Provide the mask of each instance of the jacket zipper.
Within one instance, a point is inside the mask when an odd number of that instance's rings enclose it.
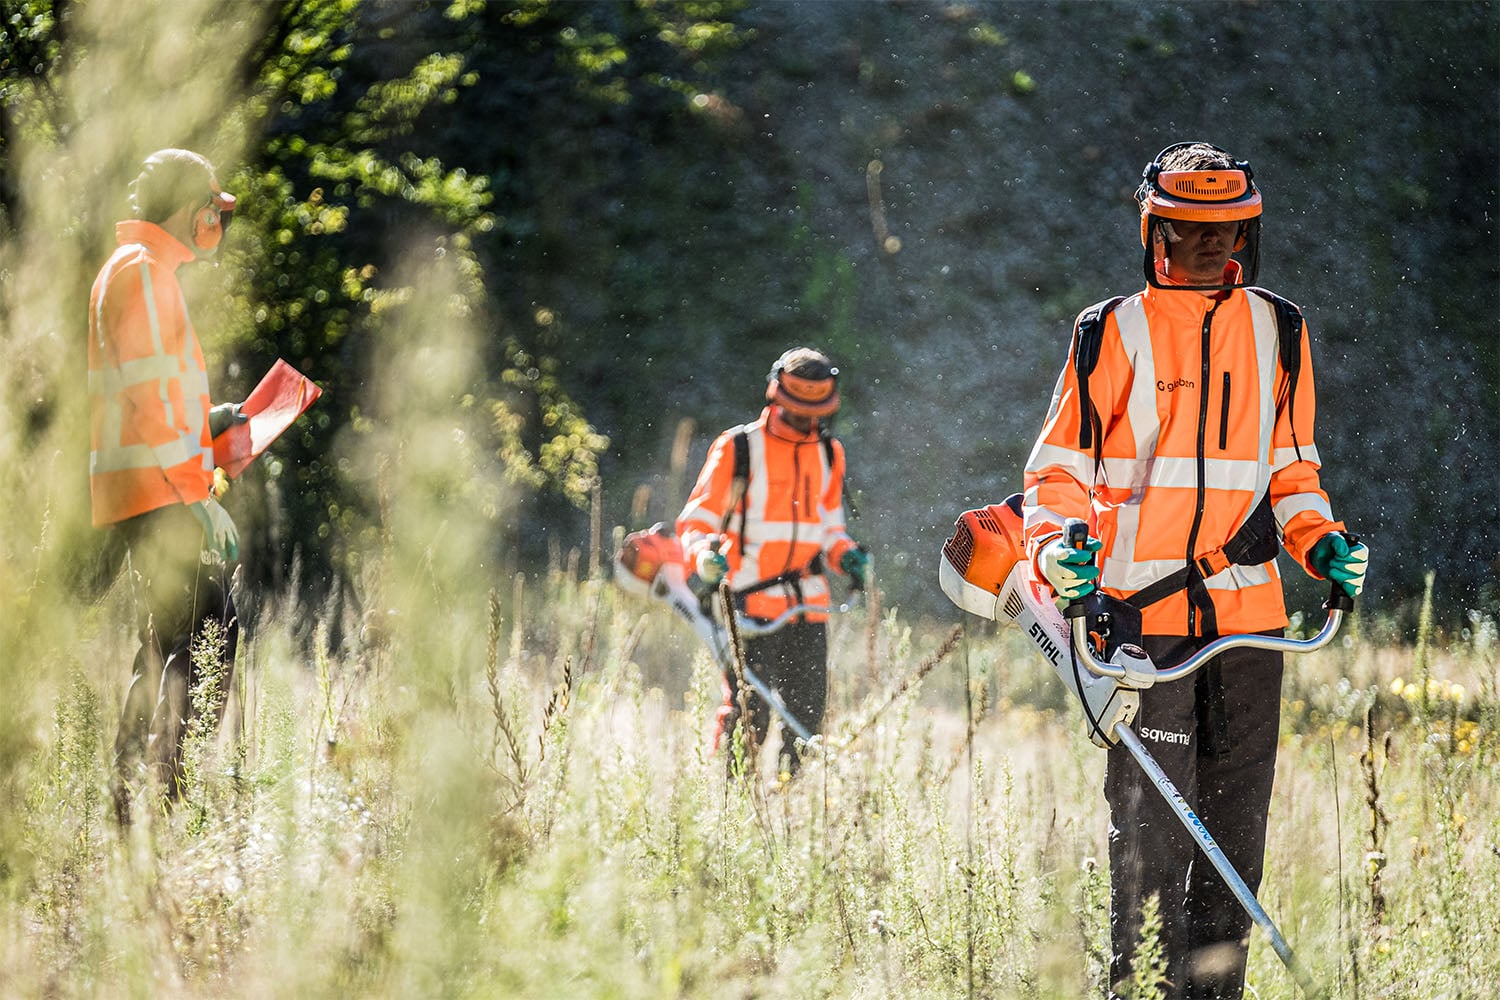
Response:
[[[798,491],[805,489],[800,470],[800,443],[793,443],[793,481],[791,502],[792,524],[792,531],[782,571],[784,573],[790,571],[799,532],[800,518]]]
[[[1218,446],[1221,453],[1227,449],[1227,433],[1230,411],[1231,383],[1231,373],[1226,370],[1223,374],[1220,429]]]
[[[1219,304],[1216,300],[1204,317],[1201,330],[1200,352],[1201,356],[1200,395],[1195,457],[1196,471],[1196,486],[1195,509],[1184,558],[1191,568],[1193,562],[1197,539],[1203,517],[1206,497],[1206,464],[1205,445],[1209,395],[1211,332],[1212,320]],[[1198,620],[1198,610],[1189,593],[1187,617],[1187,636],[1196,635]]]

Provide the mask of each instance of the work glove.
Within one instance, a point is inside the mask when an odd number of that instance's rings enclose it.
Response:
[[[728,563],[726,557],[714,547],[699,552],[696,558],[696,574],[704,586],[715,589],[728,572]]]
[[[1350,597],[1356,597],[1362,592],[1368,560],[1368,548],[1360,541],[1352,541],[1342,532],[1335,531],[1322,536],[1314,545],[1308,556],[1308,562],[1317,573],[1326,578],[1339,583]]]
[[[243,414],[241,404],[235,403],[225,403],[211,407],[208,417],[210,436],[217,437],[232,426],[246,422],[249,418]]]
[[[1063,536],[1058,536],[1042,548],[1038,554],[1037,564],[1045,578],[1059,598],[1070,601],[1093,593],[1100,570],[1094,562],[1095,554],[1102,546],[1102,541],[1089,536],[1083,548],[1075,549],[1065,544]]]
[[[845,552],[840,558],[840,570],[849,577],[852,588],[858,590],[864,590],[867,570],[869,562],[868,552],[861,547],[854,547]]]
[[[232,562],[238,559],[238,531],[228,512],[215,500],[211,498],[188,505],[204,530],[203,551],[214,562]]]

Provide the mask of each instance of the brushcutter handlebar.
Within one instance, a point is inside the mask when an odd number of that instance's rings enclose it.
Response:
[[[736,613],[736,625],[740,634],[748,636],[759,636],[778,631],[796,616],[806,613],[840,614],[851,612],[856,605],[852,602],[846,602],[838,605],[829,606],[825,605],[801,604],[791,606],[772,619],[763,621]]]
[[[1338,631],[1346,612],[1352,610],[1354,602],[1336,581],[1325,605],[1327,617],[1322,629],[1313,637],[1300,640],[1277,636],[1246,634],[1221,637],[1209,643],[1186,660],[1172,667],[1155,669],[1155,683],[1172,682],[1190,675],[1216,656],[1231,649],[1250,648],[1273,650],[1285,653],[1307,653],[1326,646]],[[1127,676],[1126,669],[1112,662],[1105,662],[1096,657],[1089,633],[1088,617],[1083,613],[1082,602],[1074,601],[1063,613],[1071,622],[1072,644],[1079,660],[1095,675],[1120,679]]]

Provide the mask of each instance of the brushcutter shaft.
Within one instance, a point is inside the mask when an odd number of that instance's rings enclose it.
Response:
[[[1289,944],[1198,817],[1154,758],[1127,723],[1119,723],[1114,730],[1120,744],[1124,745],[1155,785],[1184,827],[1219,873],[1252,920],[1267,933],[1274,951],[1292,975],[1304,995],[1315,1000],[1322,1000],[1326,995],[1297,960]]]

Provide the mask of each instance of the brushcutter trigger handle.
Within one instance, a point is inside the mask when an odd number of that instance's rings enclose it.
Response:
[[[1083,519],[1070,518],[1064,523],[1063,536],[1064,547],[1080,550],[1086,546],[1088,539],[1088,525]],[[1081,595],[1073,599],[1063,609],[1064,618],[1071,619],[1081,617],[1086,614],[1084,599]]]
[[[1343,585],[1336,581],[1330,581],[1330,591],[1329,596],[1324,606],[1330,612],[1334,611],[1351,612],[1354,607],[1354,598],[1344,589]],[[1344,532],[1344,537],[1351,547],[1360,541],[1360,536],[1354,533]]]

